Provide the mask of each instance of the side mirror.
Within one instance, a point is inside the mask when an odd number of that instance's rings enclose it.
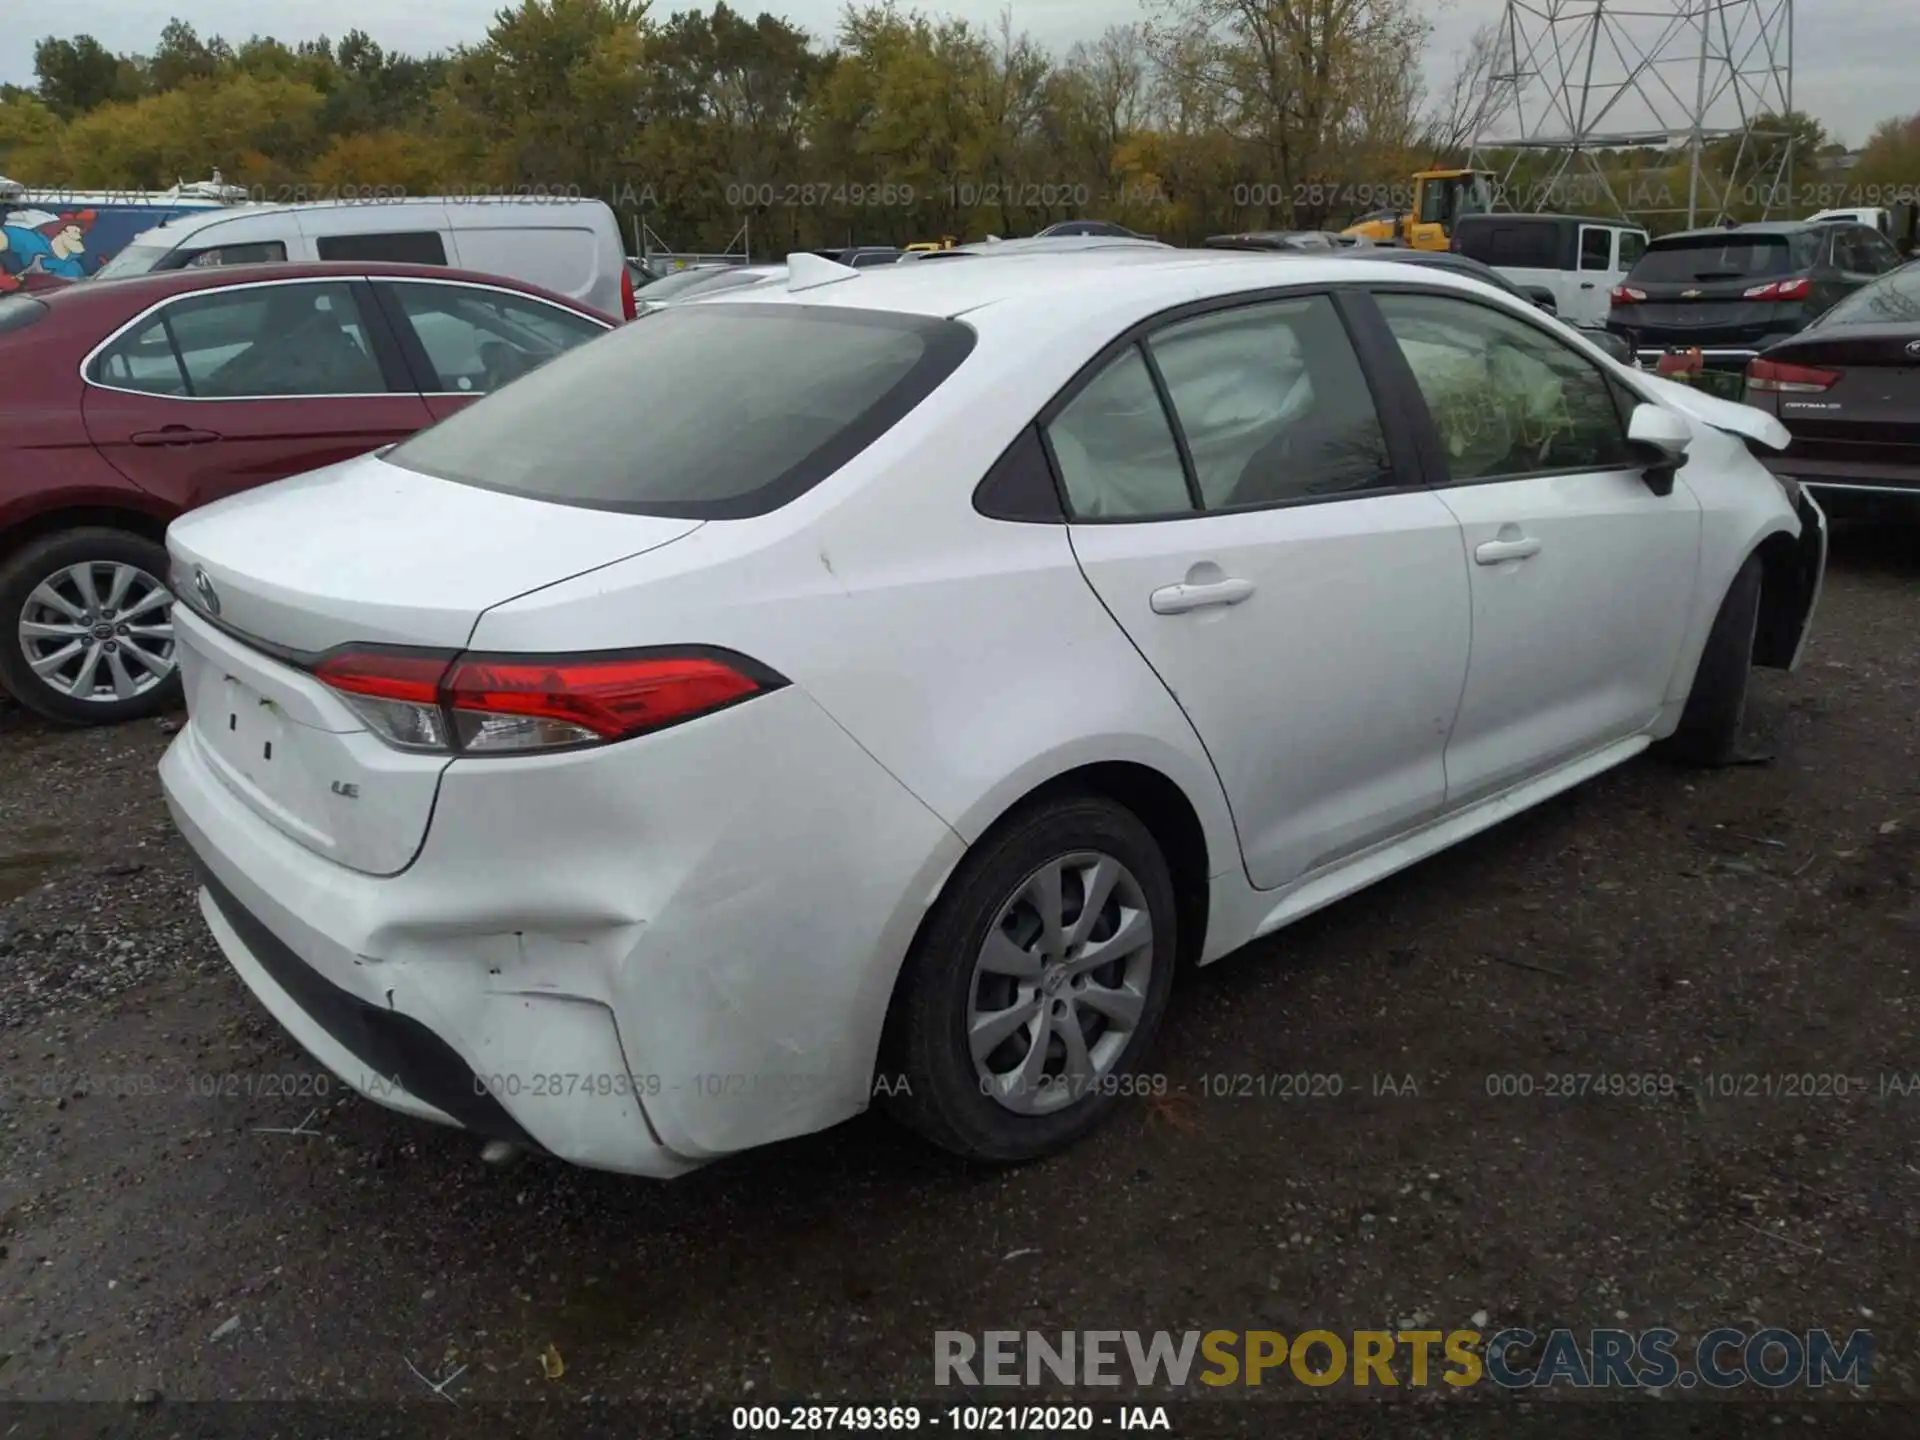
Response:
[[[1557,315],[1557,300],[1552,290],[1546,286],[1531,285],[1522,287],[1527,297],[1538,308],[1550,314]]]
[[[1672,494],[1677,470],[1686,463],[1687,451],[1693,437],[1691,425],[1683,416],[1655,404],[1639,403],[1633,410],[1628,423],[1628,438],[1630,446],[1645,465],[1644,480],[1654,494],[1664,496]]]

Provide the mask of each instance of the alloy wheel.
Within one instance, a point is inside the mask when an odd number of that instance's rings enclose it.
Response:
[[[1048,862],[1028,876],[1002,905],[975,960],[967,1018],[967,1039],[980,1089],[1006,1109],[1025,1116],[1052,1113],[1101,1090],[1129,1048],[1143,1017],[1155,958],[1152,916],[1139,881],[1121,861],[1098,851],[1080,851]]]
[[[118,561],[80,562],[50,574],[29,592],[18,621],[18,644],[31,671],[52,690],[78,701],[105,704],[128,700],[150,692],[171,677],[175,667],[175,640],[171,617],[171,595],[162,582],[138,566]]]

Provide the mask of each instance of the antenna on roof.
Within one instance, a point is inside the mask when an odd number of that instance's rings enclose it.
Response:
[[[792,293],[857,277],[860,273],[857,269],[809,252],[795,252],[787,257],[787,290]]]

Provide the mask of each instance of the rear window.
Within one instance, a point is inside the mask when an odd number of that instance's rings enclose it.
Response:
[[[48,308],[45,304],[26,295],[12,295],[0,299],[0,335],[20,330],[37,322],[47,313]]]
[[[1653,242],[1632,269],[1631,279],[1656,283],[1679,283],[1775,276],[1812,266],[1818,237],[1776,235],[1706,236]]]
[[[774,511],[845,465],[927,397],[972,351],[974,332],[953,320],[831,307],[728,303],[661,309],[568,353],[389,451],[388,462],[440,478],[553,502],[614,511],[708,519],[740,518]]]
[[[446,265],[447,259],[441,235],[432,231],[419,232],[395,232],[326,236],[316,239],[317,254],[322,261],[387,262]]]
[[[1920,261],[1908,265],[1846,295],[1817,322],[1822,328],[1838,324],[1913,323],[1920,322]],[[0,330],[5,328],[4,319],[0,319]]]

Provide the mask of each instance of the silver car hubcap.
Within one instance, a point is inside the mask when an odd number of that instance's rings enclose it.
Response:
[[[982,1092],[1017,1114],[1051,1113],[1103,1088],[1133,1040],[1144,1011],[1154,957],[1152,920],[1139,881],[1118,859],[1089,850],[1066,855],[1039,868],[1011,894],[992,925],[974,966],[967,1023],[969,1047]]]
[[[131,699],[149,692],[170,677],[175,665],[170,593],[160,581],[137,566],[118,562],[83,562],[50,575],[29,594],[19,619],[18,635],[22,653],[32,671],[54,691],[81,701],[104,704]]]

